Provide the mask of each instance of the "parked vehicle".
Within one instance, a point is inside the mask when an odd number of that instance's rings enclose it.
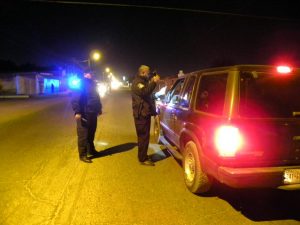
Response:
[[[161,103],[157,105],[158,117],[154,126],[157,141],[176,147],[177,151],[181,154],[185,184],[192,193],[204,193],[210,190],[214,182],[220,182],[234,188],[267,188],[300,189],[300,102],[298,98],[300,94],[300,70],[287,67],[279,67],[260,65],[237,65],[235,66],[206,69],[187,74],[176,81]]]

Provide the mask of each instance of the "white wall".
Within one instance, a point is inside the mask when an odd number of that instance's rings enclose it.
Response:
[[[25,94],[30,95],[39,94],[39,90],[37,90],[36,79],[35,77],[25,77],[17,75],[15,81],[17,90],[17,94]]]

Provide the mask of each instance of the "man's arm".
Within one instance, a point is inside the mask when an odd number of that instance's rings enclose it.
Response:
[[[71,103],[72,107],[73,110],[75,115],[78,114],[80,115],[81,111],[80,102],[80,92],[73,92],[72,95]]]
[[[132,86],[132,91],[139,96],[143,97],[145,96],[149,96],[154,90],[156,86],[156,83],[153,81],[151,81],[148,83],[134,82]]]

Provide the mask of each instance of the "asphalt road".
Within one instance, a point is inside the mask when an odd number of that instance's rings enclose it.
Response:
[[[93,164],[86,164],[78,160],[76,141],[75,124],[70,104],[70,97],[40,99],[4,100],[0,101],[0,225],[25,225],[29,224],[60,225],[110,224],[114,225],[205,225],[268,224],[289,225],[300,224],[300,193],[275,190],[235,190],[221,186],[216,187],[212,194],[205,196],[198,196],[190,193],[186,188],[183,181],[183,174],[180,165],[163,147],[152,143],[149,151],[157,161],[155,167],[142,166],[138,163],[135,131],[132,117],[130,93],[126,91],[113,93],[103,100],[103,114],[98,120],[98,128],[96,134],[95,142],[99,155],[93,159]]]

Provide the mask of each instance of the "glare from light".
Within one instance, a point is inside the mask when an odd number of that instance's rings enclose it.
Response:
[[[111,84],[111,88],[115,90],[120,88],[121,84],[121,82],[117,80],[112,80]]]
[[[110,79],[112,79],[113,75],[111,72],[106,76]]]
[[[97,89],[100,96],[100,97],[104,97],[106,94],[108,90],[105,84],[101,83],[99,83]]]
[[[72,76],[68,78],[68,85],[70,89],[80,89],[81,84],[81,80],[75,75],[76,76]]]
[[[101,58],[101,54],[98,52],[94,52],[92,55],[92,59],[96,61],[97,61]]]
[[[111,75],[111,88],[114,90],[119,89],[122,84],[122,82],[120,82],[115,76],[114,77],[112,73]]]
[[[237,151],[242,147],[243,143],[243,139],[240,133],[239,129],[233,126],[227,126],[229,125],[225,126],[222,126],[217,129],[215,135],[215,144],[220,156],[228,157],[232,157],[236,155]]]
[[[157,98],[161,98],[160,97],[165,95],[166,91],[166,87],[167,88],[165,85],[164,87],[162,87],[159,91],[155,93],[155,97]]]
[[[278,66],[277,69],[278,74],[279,73],[286,74],[291,72],[292,71],[291,67],[287,66]]]
[[[108,67],[104,70],[108,73],[110,72],[110,68]]]
[[[95,143],[98,147],[98,145],[101,146],[108,146],[109,144],[109,143],[102,141],[98,141]]]

